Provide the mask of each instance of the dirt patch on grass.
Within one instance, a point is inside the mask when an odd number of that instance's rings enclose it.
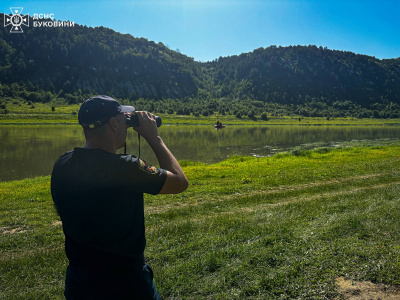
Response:
[[[26,232],[27,230],[21,227],[11,228],[13,227],[0,227],[0,234],[13,234]]]
[[[400,299],[400,288],[393,287],[382,284],[375,284],[369,281],[358,281],[347,280],[343,277],[336,278],[336,286],[338,287],[338,291],[343,295],[343,299],[350,300],[388,300]]]
[[[52,221],[52,226],[62,226],[62,221],[54,221],[53,223]]]

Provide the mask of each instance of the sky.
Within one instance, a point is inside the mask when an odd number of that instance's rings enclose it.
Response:
[[[86,0],[55,1],[51,0],[35,1],[13,1],[1,0],[0,13],[11,14],[10,7],[23,7],[22,14],[53,14],[56,20],[67,20],[92,27],[101,26],[107,27],[121,33],[128,33],[135,37],[143,37],[155,42],[161,42],[173,50],[178,50],[183,54],[202,62],[209,61],[223,57],[250,52],[261,47],[266,48],[272,45],[280,46],[299,45],[314,45],[373,56],[380,59],[400,57],[400,0],[382,0],[378,1],[362,0],[333,1],[329,0],[134,0],[128,1]]]

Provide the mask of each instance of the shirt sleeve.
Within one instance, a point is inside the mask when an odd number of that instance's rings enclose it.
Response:
[[[155,195],[159,193],[163,186],[165,182],[167,174],[165,170],[149,164],[143,160],[132,155],[121,155],[122,164],[124,164],[122,175],[124,178],[123,180],[128,184],[132,184],[137,192],[146,193]]]

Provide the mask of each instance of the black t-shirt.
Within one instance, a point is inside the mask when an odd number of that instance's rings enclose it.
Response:
[[[67,152],[56,161],[53,170],[51,181],[51,190],[54,203],[63,223],[63,228],[66,238],[66,253],[71,263],[77,263],[87,265],[95,265],[99,263],[114,263],[113,259],[139,257],[143,254],[146,242],[145,237],[143,193],[158,194],[166,180],[166,171],[155,167],[132,155],[113,154],[99,149],[91,149],[75,148],[74,151]]]

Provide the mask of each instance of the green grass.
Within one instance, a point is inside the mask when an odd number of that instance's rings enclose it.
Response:
[[[323,148],[312,151],[293,151],[268,158],[232,157],[225,161],[211,165],[189,162],[182,162],[190,183],[189,190],[179,195],[146,196],[145,201],[147,240],[146,256],[154,271],[156,284],[164,299],[331,299],[340,296],[334,280],[341,276],[355,280],[368,280],[400,287],[400,144],[392,145],[356,146],[335,149]],[[0,299],[60,299],[63,291],[64,274],[67,263],[63,248],[63,234],[49,194],[49,176],[31,179],[0,183]]]
[[[313,117],[305,117],[299,122],[297,117],[278,117],[270,116],[267,122],[258,118],[254,120],[247,118],[238,119],[233,116],[223,116],[216,114],[212,116],[202,117],[173,115],[163,114],[159,114],[164,124],[168,124],[173,125],[177,124],[190,125],[214,125],[218,119],[225,125],[291,125],[310,126],[315,125],[319,126],[334,125],[364,125],[368,126],[373,125],[378,126],[391,125],[400,126],[400,119],[376,119],[368,118],[364,119],[350,118],[337,118],[329,120],[325,118]],[[0,115],[0,124],[14,125],[35,124],[78,124],[77,116],[76,112],[72,113],[27,113],[22,112],[20,113],[10,113],[6,115]]]
[[[258,115],[255,120],[245,117],[239,119],[232,115],[222,115],[218,113],[207,117],[201,116],[197,117],[193,116],[184,116],[173,114],[159,114],[165,124],[211,125],[215,124],[218,119],[224,124],[229,125],[323,125],[400,125],[400,119],[374,119],[372,118],[360,119],[348,117],[349,118],[337,118],[328,120],[321,117],[302,117],[300,122],[298,116],[289,117],[289,116],[279,117],[269,115],[267,121],[262,120]],[[48,103],[36,103],[32,104],[16,102],[7,104],[8,115],[0,114],[0,124],[78,124],[77,115],[80,107],[78,104],[70,105],[60,104],[62,105],[54,105],[56,111],[52,112],[52,104]]]

